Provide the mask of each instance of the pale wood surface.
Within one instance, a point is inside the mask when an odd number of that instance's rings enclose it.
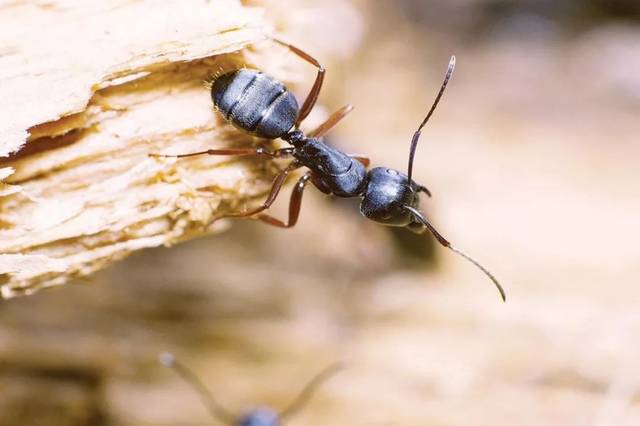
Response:
[[[218,222],[207,228],[213,218],[240,207],[265,192],[276,168],[269,163],[218,157],[198,158],[175,162],[148,158],[149,152],[187,152],[205,147],[248,145],[252,140],[230,129],[212,110],[210,97],[202,82],[216,72],[253,63],[240,49],[265,39],[272,30],[262,8],[242,6],[238,1],[123,1],[101,2],[63,1],[33,2],[27,6],[11,2],[0,3],[0,136],[0,291],[3,298],[30,293],[42,287],[63,284],[72,277],[85,276],[138,249],[169,244],[221,228]]]

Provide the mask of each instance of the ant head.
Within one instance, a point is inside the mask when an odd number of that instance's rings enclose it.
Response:
[[[418,185],[412,180],[413,162],[417,146],[422,130],[432,115],[442,96],[455,67],[455,56],[452,56],[443,82],[439,92],[429,111],[413,136],[410,149],[407,175],[393,169],[385,168],[374,168],[368,173],[367,188],[363,196],[361,207],[362,214],[368,218],[384,225],[406,227],[413,232],[422,233],[428,228],[416,215],[419,204],[418,193],[422,191],[430,196],[429,192],[425,187]]]
[[[280,426],[280,419],[278,413],[271,409],[267,407],[260,407],[262,408],[257,408],[250,411],[244,415],[237,421],[236,426]]]
[[[363,215],[372,220],[388,226],[406,227],[413,232],[422,233],[425,229],[424,225],[415,219],[414,214],[405,207],[417,208],[419,204],[418,192],[423,191],[429,194],[426,188],[418,185],[414,182],[409,183],[408,176],[396,170],[383,167],[378,167],[368,171],[367,186],[360,208]]]
[[[388,168],[374,168],[368,174],[367,187],[365,191],[361,205],[361,213],[368,218],[385,225],[405,227],[416,233],[422,233],[428,230],[437,240],[441,244],[472,263],[488,276],[497,288],[502,299],[506,300],[506,294],[495,277],[477,261],[451,244],[439,233],[419,209],[419,201],[418,192],[424,192],[430,197],[430,192],[424,187],[417,184],[412,180],[413,162],[417,146],[422,130],[434,112],[441,98],[454,70],[456,59],[452,55],[441,87],[430,109],[413,136],[410,147],[407,175]]]

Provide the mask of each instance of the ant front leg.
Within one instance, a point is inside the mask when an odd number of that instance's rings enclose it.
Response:
[[[269,151],[263,148],[237,148],[239,149],[230,148],[228,149],[212,149],[190,153],[173,155],[169,154],[159,154],[155,153],[147,154],[151,157],[162,158],[181,158],[206,155],[244,156],[265,156],[273,158],[284,158],[289,157],[294,153],[294,148],[284,148],[273,151]]]
[[[289,206],[288,220],[286,223],[276,218],[266,214],[260,214],[257,218],[264,222],[277,227],[286,228],[292,228],[297,222],[301,207],[302,198],[305,187],[312,176],[312,172],[307,172],[297,182],[291,194]]]
[[[288,175],[293,171],[303,166],[295,161],[290,164],[281,172],[275,178],[269,195],[263,204],[259,207],[250,211],[227,214],[216,218],[215,220],[224,218],[239,217],[249,217],[268,209],[275,201]]]
[[[427,196],[431,198],[432,196],[431,192],[424,186],[422,185],[418,185],[417,188],[417,192],[424,192]]]
[[[316,78],[313,85],[302,106],[300,109],[298,117],[294,127],[298,127],[301,122],[308,116],[317,101],[323,82],[325,74],[325,68],[312,56],[300,49],[279,39],[273,38],[273,41],[281,45],[286,47],[295,54],[304,60],[313,65],[318,69]]]

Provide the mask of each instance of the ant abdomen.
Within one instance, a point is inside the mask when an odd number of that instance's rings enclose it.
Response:
[[[299,111],[298,103],[292,93],[279,81],[259,71],[247,69],[240,69],[225,74],[215,79],[211,87],[211,97],[216,108],[235,126],[262,138],[271,139],[280,138],[286,134],[294,127]]]

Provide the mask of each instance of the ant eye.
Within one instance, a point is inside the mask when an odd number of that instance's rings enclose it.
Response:
[[[394,175],[398,175],[398,171],[397,171],[393,169],[386,169],[386,172],[389,174]]]

